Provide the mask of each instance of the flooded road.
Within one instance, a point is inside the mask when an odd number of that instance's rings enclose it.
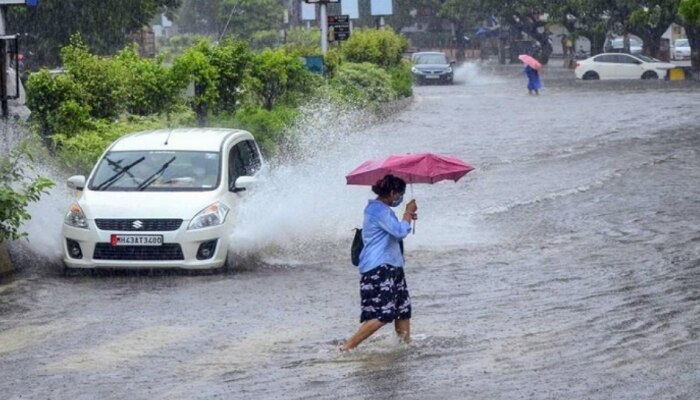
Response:
[[[482,70],[468,65],[460,70],[460,84],[448,87],[417,87],[412,105],[380,125],[356,130],[350,120],[332,133],[313,124],[301,160],[274,169],[268,185],[239,210],[241,226],[234,234],[246,254],[232,272],[202,276],[175,274],[101,274],[63,278],[49,256],[47,264],[29,260],[20,273],[0,281],[0,392],[3,399],[235,399],[699,399],[700,395],[700,89],[666,82],[612,83],[573,83],[562,72],[542,75],[546,88],[540,97],[528,96],[520,69]],[[387,326],[352,354],[338,354],[336,348],[356,329],[359,318],[358,274],[349,261],[350,229],[358,225],[370,189],[344,186],[344,174],[362,161],[391,153],[428,151],[455,155],[478,168],[461,181],[413,187],[420,209],[416,235],[408,237],[406,273],[414,308],[412,345],[400,346]],[[62,214],[42,220],[42,224],[60,226]],[[33,246],[42,247],[43,236],[33,231]]]

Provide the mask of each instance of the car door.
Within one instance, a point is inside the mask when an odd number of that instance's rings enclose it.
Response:
[[[229,190],[236,192],[241,192],[240,188],[236,188],[236,180],[241,177],[254,177],[261,168],[261,158],[255,142],[251,140],[242,140],[233,145],[229,151],[228,160],[228,170],[229,180],[228,184]]]
[[[642,62],[635,58],[625,54],[621,54],[616,56],[617,60],[616,65],[617,65],[616,69],[618,77],[618,79],[640,79],[644,71],[643,72]]]
[[[595,64],[594,69],[598,74],[601,79],[615,79],[615,65],[613,64],[615,55],[607,54],[602,55],[598,56],[593,60]]]

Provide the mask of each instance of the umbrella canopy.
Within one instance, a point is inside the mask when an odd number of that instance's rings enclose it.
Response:
[[[366,161],[352,171],[346,176],[347,184],[352,185],[374,185],[386,175],[390,174],[398,177],[409,183],[434,183],[444,180],[452,180],[456,182],[475,168],[458,159],[453,157],[427,153],[418,153],[420,154],[393,155],[383,159]]]
[[[523,54],[518,57],[522,62],[539,71],[542,67],[541,63],[534,58],[532,56]]]

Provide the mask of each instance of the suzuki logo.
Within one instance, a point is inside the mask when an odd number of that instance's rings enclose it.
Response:
[[[142,221],[138,220],[137,220],[132,223],[132,227],[135,229],[139,229],[143,228],[144,225]]]

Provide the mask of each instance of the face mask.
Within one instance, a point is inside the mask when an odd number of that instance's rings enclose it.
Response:
[[[397,207],[398,206],[402,203],[403,199],[403,194],[401,197],[393,202],[391,206],[393,207]]]

